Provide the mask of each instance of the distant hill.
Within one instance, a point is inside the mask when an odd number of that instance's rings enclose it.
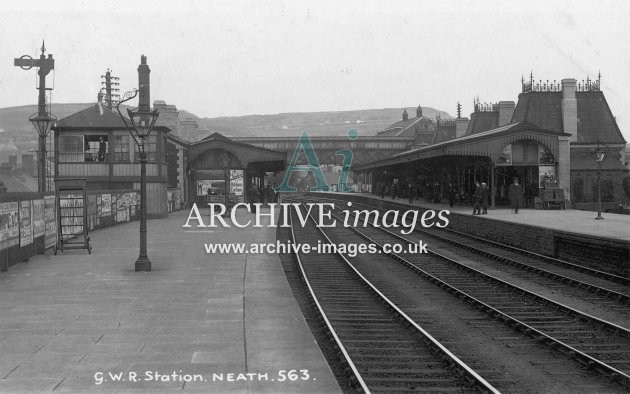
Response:
[[[201,118],[184,110],[180,110],[180,119],[187,117],[195,119],[201,128],[209,129],[213,132],[218,131],[225,135],[242,137],[251,136],[280,136],[284,134],[293,136],[305,130],[314,136],[343,136],[349,128],[355,128],[365,135],[374,135],[378,131],[401,119],[403,108],[386,108],[376,109],[342,111],[287,113],[268,115],[253,115],[229,117]],[[36,104],[18,107],[0,108],[0,129],[4,130],[0,136],[9,137],[36,139],[35,131],[28,120],[29,116],[37,112]],[[95,103],[73,103],[69,104],[52,104],[52,113],[60,119],[93,105]],[[427,107],[423,107],[423,115],[434,119],[438,113],[443,119],[451,117],[448,113]],[[407,111],[410,117],[415,116],[416,107],[408,107]]]
[[[180,119],[185,115],[194,118],[198,123],[200,128],[207,128],[213,132],[217,131],[228,136],[242,137],[253,136],[280,136],[284,135],[293,136],[306,130],[313,136],[343,136],[349,128],[355,128],[364,135],[373,135],[395,122],[402,119],[403,108],[387,108],[383,109],[375,109],[342,111],[287,113],[271,115],[252,115],[232,117],[201,118],[180,109]],[[435,119],[438,113],[442,119],[452,118],[448,113],[427,107],[423,107],[423,115]],[[407,108],[410,118],[415,116],[416,107]]]
[[[29,117],[37,112],[37,105],[28,105],[16,107],[0,108],[0,129],[4,129],[4,132],[12,134],[26,131],[31,132],[35,135],[35,131],[32,125],[29,121]],[[52,104],[51,112],[59,119],[61,119],[65,117],[95,104],[96,103],[72,103],[68,104]]]

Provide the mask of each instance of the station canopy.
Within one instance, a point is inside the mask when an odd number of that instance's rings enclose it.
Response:
[[[279,171],[284,170],[286,163],[286,153],[281,151],[264,148],[233,140],[217,132],[197,142],[191,143],[188,148],[188,159],[190,163],[194,163],[197,159],[201,159],[204,155],[209,154],[213,151],[224,151],[228,152],[238,159],[243,168],[255,168],[261,171]]]
[[[543,129],[526,121],[513,123],[490,130],[415,149],[399,153],[389,158],[357,166],[352,170],[359,171],[393,165],[397,165],[419,160],[434,158],[442,156],[470,156],[489,157],[495,164],[501,156],[505,147],[517,141],[524,140],[533,140],[543,145],[552,153],[554,157],[558,157],[558,138],[563,136],[567,137],[571,134]]]

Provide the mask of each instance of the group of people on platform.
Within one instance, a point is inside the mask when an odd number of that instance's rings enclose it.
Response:
[[[487,214],[489,193],[489,188],[485,182],[479,183],[479,181],[475,181],[475,190],[473,194],[473,215]]]
[[[488,213],[490,191],[488,185],[484,182],[475,181],[474,191],[468,195],[471,200],[467,200],[473,205],[473,215],[482,215]],[[415,187],[410,182],[407,187],[403,187],[397,182],[392,183],[389,187],[383,182],[379,182],[377,186],[377,191],[382,200],[387,193],[393,199],[408,197],[410,205],[419,194]],[[509,192],[508,192],[510,204],[515,213],[519,213],[519,209],[523,206],[524,189],[519,183],[518,178],[515,177],[512,184],[509,185]],[[463,192],[460,196],[457,187],[453,184],[449,184],[446,192],[448,197],[449,205],[452,208],[458,200],[462,200],[466,201],[466,196]],[[433,188],[427,187],[423,194],[426,196],[426,202],[433,202],[437,203],[441,202],[442,197],[438,183]]]
[[[489,191],[487,184],[483,181],[480,185],[479,181],[474,181],[476,186],[473,195],[473,215],[487,214]],[[512,183],[509,187],[509,195],[510,205],[516,215],[518,212],[523,203],[524,188],[519,184],[518,178],[514,177]]]

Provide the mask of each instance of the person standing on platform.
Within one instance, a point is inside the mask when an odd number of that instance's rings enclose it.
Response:
[[[415,198],[415,190],[412,184],[410,182],[408,190],[409,195],[408,196],[408,200],[410,205],[414,203],[413,202]]]
[[[481,193],[481,187],[478,181],[475,181],[475,189],[472,196],[473,200],[473,215],[477,215],[481,213],[480,207]]]
[[[383,199],[384,199],[385,193],[385,186],[384,182],[379,182],[378,188],[379,187],[380,198]]]
[[[481,214],[487,214],[488,204],[489,190],[486,183],[482,182],[480,191],[481,205],[482,210]]]
[[[259,202],[264,205],[266,203],[265,194],[265,190],[263,185],[261,185],[258,190],[259,196]]]
[[[450,183],[448,191],[449,206],[452,208],[455,202],[456,198],[457,191],[454,185]]]
[[[247,188],[247,193],[248,203],[250,203],[252,213],[256,213],[257,209],[255,205],[252,204],[259,202],[259,193],[257,190],[255,185],[249,185]]]
[[[509,192],[509,196],[510,202],[515,214],[518,214],[519,209],[522,204],[523,200],[523,188],[518,182],[518,178],[514,177],[514,184],[510,185]]]
[[[265,192],[265,197],[267,204],[274,203],[275,201],[274,195],[274,191],[272,188],[270,183],[267,183],[266,189]]]

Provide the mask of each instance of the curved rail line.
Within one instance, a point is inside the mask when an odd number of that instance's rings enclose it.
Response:
[[[475,305],[480,309],[527,334],[574,358],[590,369],[594,369],[608,376],[626,387],[630,387],[630,331],[620,326],[586,314],[469,267],[434,251],[428,250],[430,261],[411,262],[401,254],[389,253],[389,255],[422,276]],[[390,231],[382,228],[367,227],[361,231],[355,228],[349,228],[370,242],[380,246],[386,241],[391,244],[393,239],[407,243],[413,242]],[[623,370],[619,369],[610,364],[619,365]]]
[[[370,282],[341,254],[307,254],[300,256],[295,254],[304,280],[324,322],[335,341],[359,388],[366,392],[375,391],[427,389],[432,390],[444,389],[468,391],[472,388],[481,392],[499,393],[496,389],[454,355],[394,304]],[[309,221],[309,226],[301,228],[300,236],[296,237],[295,226],[291,225],[291,233],[294,242],[300,242],[302,235],[307,242],[317,239],[331,242],[325,233]]]

